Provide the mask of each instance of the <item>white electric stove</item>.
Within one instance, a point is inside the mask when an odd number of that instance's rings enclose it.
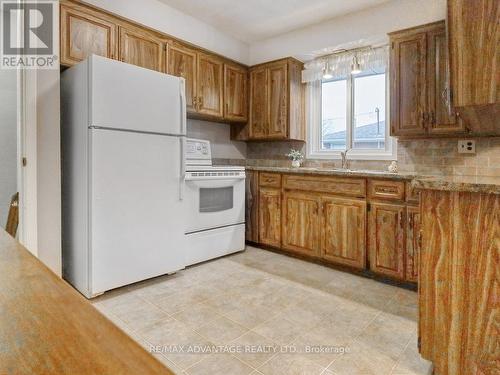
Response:
[[[185,233],[187,240],[186,261],[188,265],[194,264],[242,250],[245,248],[245,169],[241,166],[212,166],[210,142],[206,140],[194,139],[186,139],[185,205],[188,214],[187,226]]]

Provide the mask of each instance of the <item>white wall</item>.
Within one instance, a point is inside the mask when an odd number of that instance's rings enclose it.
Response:
[[[288,56],[293,56],[305,61],[312,58],[312,54],[325,48],[357,44],[361,46],[371,44],[373,40],[380,40],[385,38],[387,33],[398,30],[444,19],[446,15],[446,0],[393,0],[393,1],[371,8],[340,17],[282,35],[250,44],[250,65],[272,60]]]
[[[236,142],[230,141],[230,126],[232,125],[198,120],[188,120],[188,136],[193,138],[206,139],[211,142],[212,154],[212,158],[241,159],[246,159],[246,142]]]
[[[12,195],[17,191],[17,72],[14,70],[4,70],[0,69],[0,227],[4,228],[8,214],[10,200]]]
[[[87,2],[96,6],[112,12],[116,14],[199,46],[245,64],[248,63],[249,49],[247,44],[219,31],[213,27],[196,18],[192,17],[156,0],[87,0]]]

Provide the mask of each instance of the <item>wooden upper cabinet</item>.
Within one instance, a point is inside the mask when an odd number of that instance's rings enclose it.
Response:
[[[426,97],[426,45],[427,41],[425,32],[404,34],[392,38],[391,43],[390,79],[391,83],[390,93],[391,97],[390,117],[391,123],[391,134],[400,136],[411,135],[425,135]]]
[[[217,57],[202,53],[198,53],[197,64],[197,113],[219,117],[223,117],[223,62],[219,59]]]
[[[500,135],[500,127],[498,123],[500,116],[500,78],[499,71],[500,51],[499,47],[500,35],[500,2],[496,0],[447,0],[447,27],[449,44],[451,84],[454,105],[470,132],[480,135]]]
[[[451,63],[451,73],[454,104],[458,107],[465,106],[494,104],[500,102],[500,80],[498,71],[500,55],[499,43],[500,37],[500,2],[496,0],[447,0],[448,11],[447,23],[450,43],[449,47]]]
[[[145,68],[158,71],[165,71],[165,65],[166,45],[163,41],[144,31],[138,28],[130,28],[120,27],[120,39],[119,46],[120,60],[124,62]]]
[[[259,236],[259,241],[260,243],[276,247],[281,247],[281,190],[276,188],[260,187],[259,190],[259,206],[258,210],[259,218],[258,224]]]
[[[371,203],[371,208],[369,212],[368,219],[369,232],[368,239],[368,248],[370,259],[370,269],[374,272],[394,278],[403,280],[405,275],[404,262],[404,253],[405,245],[404,241],[405,221],[405,205],[375,203]]]
[[[172,44],[168,44],[168,56],[167,73],[176,76],[185,78],[186,104],[187,111],[192,112],[196,112],[196,66],[197,54],[195,50],[180,45]]]
[[[250,69],[250,109],[248,138],[252,140],[267,139],[283,140],[287,139],[300,140],[305,140],[304,101],[304,86],[301,82],[301,75],[302,63],[291,58],[255,66]]]
[[[104,15],[100,15],[99,13],[71,3],[61,3],[60,10],[60,21],[61,65],[67,66],[71,66],[83,60],[90,55],[94,54],[114,59],[117,57],[118,51],[117,37],[118,27]]]
[[[428,121],[429,125],[428,129],[430,134],[440,134],[454,132],[465,132],[465,127],[462,121],[458,117],[451,101],[449,65],[445,25],[443,24],[434,30],[428,32],[428,106]]]
[[[364,269],[366,265],[366,202],[363,200],[324,196],[322,200],[321,241],[321,254],[322,258],[341,264],[361,269]]]
[[[418,274],[420,251],[420,242],[421,220],[420,211],[419,207],[411,207],[407,207],[406,248],[405,264],[406,265],[405,276],[405,281],[418,282]]]
[[[224,64],[224,118],[231,121],[246,122],[248,117],[248,73],[247,69],[234,65],[228,64]]]
[[[320,203],[320,199],[318,195],[292,191],[285,191],[283,197],[283,206],[282,247],[305,255],[316,256],[320,256],[320,217],[319,213]]]
[[[270,65],[268,69],[268,77],[269,81],[268,86],[269,93],[268,116],[269,116],[267,134],[267,138],[286,138],[287,134],[288,109],[288,81],[287,77],[288,65],[286,61]]]
[[[390,34],[391,44],[390,52],[391,56],[390,74],[391,88],[391,135],[402,136],[451,135],[464,133],[466,129],[465,123],[457,117],[451,93],[448,51],[445,22],[441,21],[434,23],[396,32]]]
[[[260,68],[250,70],[250,121],[249,134],[250,138],[263,138],[267,135],[268,119],[268,99],[267,76],[268,72],[265,67],[258,67]]]

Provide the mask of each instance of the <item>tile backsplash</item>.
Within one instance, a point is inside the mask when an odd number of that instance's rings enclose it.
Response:
[[[500,176],[500,137],[491,137],[489,138],[476,138],[476,154],[459,154],[457,150],[457,139],[433,139],[411,140],[399,140],[397,158],[400,171],[416,172],[424,174],[439,175],[471,175]],[[306,154],[305,142],[287,141],[282,142],[248,142],[246,165],[275,166],[289,166],[290,162],[285,155],[292,148],[300,150]],[[356,169],[385,170],[390,162],[386,161],[363,161],[353,160],[349,162],[351,168]],[[340,167],[340,160],[330,160],[306,159],[303,165],[307,167]],[[217,163],[242,165],[244,161],[240,159],[217,159]]]

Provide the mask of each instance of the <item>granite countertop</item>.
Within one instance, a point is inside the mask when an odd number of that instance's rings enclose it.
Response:
[[[245,166],[247,170],[263,171],[270,172],[283,173],[306,174],[325,175],[345,177],[345,176],[352,177],[377,178],[383,178],[403,180],[411,180],[418,176],[414,173],[410,172],[402,172],[394,173],[386,171],[368,170],[361,170],[339,169],[334,168],[330,169],[325,168],[303,167],[298,168],[286,167],[249,166]]]
[[[304,167],[297,168],[285,167],[251,166],[245,167],[248,170],[283,173],[325,175],[345,177],[380,178],[411,181],[412,187],[418,189],[423,189],[449,191],[458,191],[484,193],[500,194],[500,177],[478,176],[437,176],[421,175],[414,172],[404,172],[392,173],[387,171],[365,170],[351,170]]]
[[[482,193],[500,194],[500,177],[482,176],[437,176],[431,177],[429,176],[425,177],[417,177],[412,180],[412,187],[416,189],[443,190],[441,191],[458,191]]]

